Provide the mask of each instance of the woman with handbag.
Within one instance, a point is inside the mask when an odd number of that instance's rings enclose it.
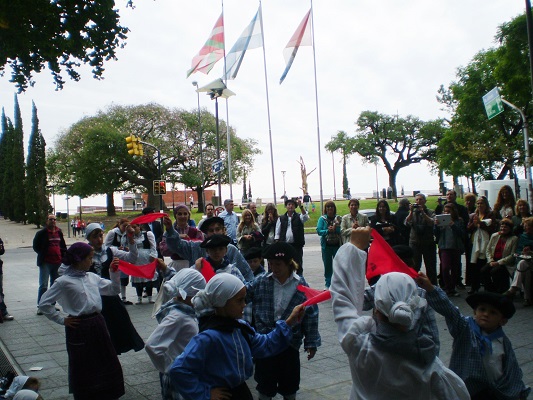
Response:
[[[241,221],[237,229],[237,246],[243,255],[252,247],[260,247],[263,240],[263,236],[261,230],[259,226],[255,221],[254,217],[252,213],[248,208],[242,211]]]
[[[334,202],[330,200],[325,203],[324,207],[323,214],[319,219],[317,225],[316,230],[321,239],[322,259],[323,259],[324,267],[325,287],[329,289],[333,272],[333,260],[341,244],[340,228],[341,218],[340,216],[336,214],[336,206]]]

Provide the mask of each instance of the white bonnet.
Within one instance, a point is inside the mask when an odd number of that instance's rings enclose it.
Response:
[[[39,398],[40,398],[38,393],[34,391],[27,389],[23,389],[18,392],[15,395],[13,399],[16,400],[35,400]]]
[[[204,289],[206,285],[205,279],[200,272],[193,268],[184,268],[177,272],[169,281],[165,282],[164,287],[165,294],[170,298],[177,296],[180,296],[184,301],[186,297],[193,297],[200,289]]]
[[[29,376],[26,376],[22,375],[20,376],[16,376],[13,380],[8,390],[4,396],[8,399],[12,399],[17,392],[22,389],[25,384],[29,378]]]
[[[376,284],[374,298],[376,309],[388,318],[389,322],[392,323],[410,327],[415,317],[413,312],[417,309],[423,307],[427,304],[426,301],[418,296],[416,283],[411,277],[406,274],[398,272],[391,272],[382,276]]]
[[[193,297],[192,302],[197,314],[201,316],[213,312],[215,307],[223,307],[227,301],[236,295],[244,286],[243,282],[236,277],[228,273],[218,273],[206,285],[205,289],[201,290]]]

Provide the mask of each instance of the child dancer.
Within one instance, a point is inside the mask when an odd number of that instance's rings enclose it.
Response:
[[[286,321],[281,320],[277,321],[275,329],[267,335],[258,334],[245,322],[241,320],[245,304],[246,288],[240,280],[231,274],[222,273],[214,276],[208,283],[205,289],[199,291],[192,301],[200,322],[200,333],[191,340],[183,352],[174,362],[169,372],[174,387],[187,399],[208,399],[217,400],[228,399],[253,400],[245,381],[253,374],[253,356],[257,359],[274,355],[282,351],[288,346],[292,336],[291,326],[295,325],[303,315],[304,309],[301,305],[296,307]]]
[[[277,321],[287,318],[295,306],[304,302],[306,298],[304,293],[297,290],[297,286],[301,284],[307,286],[305,279],[296,273],[298,267],[294,259],[296,252],[290,244],[283,242],[277,242],[264,249],[264,255],[272,272],[259,277],[247,286],[248,291],[247,300],[252,302],[255,327],[259,333],[267,334],[276,328]],[[301,324],[293,328],[293,336],[289,347],[279,354],[271,357],[256,360],[255,378],[260,400],[272,399],[278,392],[286,399],[295,399],[300,384],[300,362],[299,349],[304,341],[304,348],[308,355],[308,360],[312,359],[321,343],[321,339],[318,330],[318,306],[307,307]]]
[[[375,307],[374,317],[361,315],[364,296],[366,259],[371,227],[352,229],[349,243],[345,243],[338,251],[334,261],[332,284],[330,288],[333,300],[333,312],[338,328],[338,336],[342,347],[348,356],[353,383],[350,399],[401,399],[420,400],[439,399],[443,400],[456,399],[465,400],[470,398],[463,381],[454,373],[444,366],[437,356],[434,344],[427,336],[419,336],[417,330],[413,329],[416,311],[427,303],[418,296],[415,281],[406,274],[393,272],[381,276],[375,287],[374,299]]]
[[[466,298],[467,303],[474,309],[474,317],[467,317],[462,315],[457,307],[453,305],[441,289],[433,286],[424,274],[419,274],[418,284],[426,290],[428,303],[439,313],[445,317],[448,328],[453,338],[452,354],[449,367],[463,379],[473,400],[526,399],[531,389],[526,387],[522,380],[522,372],[519,366],[510,341],[501,329],[515,313],[515,308],[512,300],[503,295],[490,292],[482,292],[476,293]]]
[[[246,252],[244,256],[250,267],[253,273],[255,278],[264,274],[265,274],[265,270],[263,264],[262,249],[259,247],[252,247]]]
[[[68,249],[62,262],[67,266],[64,272],[41,298],[38,308],[51,320],[65,326],[66,340],[69,363],[69,388],[75,400],[116,399],[124,395],[124,381],[121,366],[111,341],[104,319],[101,314],[102,304],[101,295],[116,295],[120,293],[120,277],[117,271],[119,261],[113,263],[110,270],[110,280],[104,279],[93,273],[87,273],[93,261],[93,248],[85,243],[77,242]],[[53,304],[57,301],[69,317],[62,317]]]
[[[165,285],[165,291],[172,293],[173,299],[163,305],[155,316],[159,324],[147,340],[145,348],[152,362],[160,373],[162,400],[181,400],[178,391],[173,389],[167,372],[176,357],[180,355],[193,336],[198,333],[198,325],[191,300],[198,290],[205,288],[206,283],[204,278],[199,272],[192,268],[188,268],[178,271]]]

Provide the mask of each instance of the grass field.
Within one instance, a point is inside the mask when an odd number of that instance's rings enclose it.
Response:
[[[114,227],[117,220],[121,218],[127,218],[132,219],[140,214],[138,212],[128,211],[130,212],[118,212],[116,217],[109,217],[104,213],[83,214],[83,219],[87,222],[104,222],[106,232]],[[315,202],[315,212],[310,212],[310,220],[306,222],[305,227],[306,233],[314,232],[318,221],[321,215],[320,208],[320,202]],[[344,215],[349,213],[347,200],[339,200],[335,202],[337,209],[337,214]],[[376,199],[368,199],[364,200],[360,200],[360,209],[375,209],[377,204]],[[437,202],[438,196],[429,196],[427,203],[428,208],[433,209],[437,206]],[[192,216],[196,223],[202,218],[202,214],[193,209]],[[391,211],[396,211],[398,207],[398,203],[393,200],[388,200]],[[278,203],[277,208],[280,215],[286,211],[283,203]],[[266,203],[257,209],[259,213],[263,213]],[[458,198],[458,203],[463,204],[463,200]],[[414,197],[409,197],[410,201],[414,203]],[[242,211],[236,206],[235,211],[238,212]],[[75,217],[77,215],[70,215],[69,220]],[[172,213],[170,212],[172,218]]]

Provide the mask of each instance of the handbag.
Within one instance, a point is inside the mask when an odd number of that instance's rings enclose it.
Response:
[[[328,233],[326,236],[326,246],[340,246],[340,235],[336,233]]]

